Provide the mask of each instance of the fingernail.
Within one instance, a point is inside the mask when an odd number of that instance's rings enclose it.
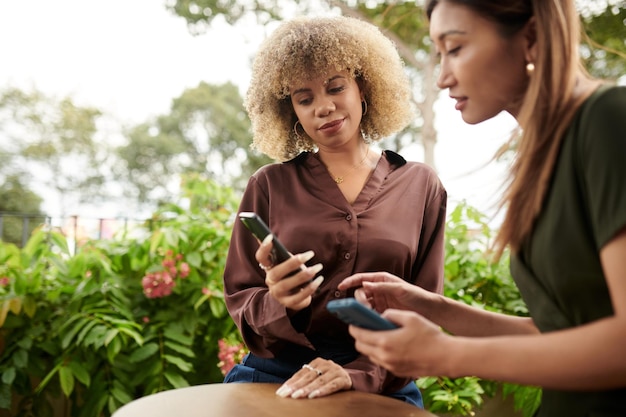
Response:
[[[319,390],[315,390],[311,392],[308,396],[309,399],[311,399],[315,398],[319,396],[320,392]]]
[[[284,398],[288,396],[292,393],[292,389],[289,386],[283,385],[276,391],[276,394],[281,397]]]
[[[263,239],[262,244],[264,245],[268,245],[271,241],[272,243],[273,238],[273,234],[270,233]]]
[[[290,396],[295,399],[300,398],[304,395],[304,391],[301,389],[299,389]]]
[[[298,260],[299,258],[300,262],[306,262],[313,258],[315,254],[314,251],[310,250],[309,251],[302,253],[298,255]]]
[[[319,272],[323,269],[323,265],[320,263],[317,264],[312,266],[308,268],[309,272],[314,273],[312,274],[316,274]]]
[[[311,285],[313,285],[313,287],[317,289],[321,284],[324,280],[324,277],[322,276],[318,276],[312,281]]]

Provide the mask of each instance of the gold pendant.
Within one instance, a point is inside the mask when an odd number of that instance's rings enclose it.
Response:
[[[344,181],[343,177],[335,177],[334,180],[337,183],[335,184],[340,184],[344,182]]]

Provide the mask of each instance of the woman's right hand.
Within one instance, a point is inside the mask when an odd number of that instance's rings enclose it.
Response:
[[[277,265],[271,265],[272,235],[268,235],[261,243],[255,255],[256,259],[259,263],[260,267],[266,271],[265,282],[269,290],[270,295],[274,298],[282,305],[289,309],[296,311],[302,310],[310,305],[314,293],[321,284],[324,278],[320,276],[312,280],[317,273],[321,271],[322,267],[319,263],[308,267],[304,264],[314,257],[314,251],[309,251],[291,256],[291,258]],[[290,274],[294,271],[299,271],[292,275]]]
[[[437,295],[426,290],[416,285],[409,283],[398,277],[386,272],[371,272],[367,273],[359,273],[351,276],[343,280],[338,286],[338,290],[346,290],[356,287],[355,298],[359,301],[371,307],[380,312],[383,312],[390,308],[404,310],[420,311],[420,306],[425,306],[427,301],[433,300]]]

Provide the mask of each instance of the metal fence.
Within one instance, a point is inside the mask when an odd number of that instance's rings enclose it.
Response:
[[[74,244],[74,250],[79,242],[89,239],[108,239],[121,232],[128,232],[133,226],[146,223],[146,219],[115,218],[103,218],[79,216],[55,217],[40,213],[20,213],[0,211],[0,240],[16,244],[17,246],[22,247],[26,244],[33,231],[40,227],[57,230],[64,234],[69,242]]]

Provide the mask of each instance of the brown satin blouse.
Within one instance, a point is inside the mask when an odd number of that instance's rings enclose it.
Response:
[[[239,221],[235,222],[224,274],[226,304],[250,351],[261,358],[290,357],[305,348],[311,349],[323,357],[328,350],[354,351],[355,360],[343,366],[351,376],[355,390],[378,393],[392,392],[405,386],[411,379],[397,377],[356,353],[353,340],[347,331],[347,326],[328,312],[325,307],[329,300],[352,296],[337,289],[337,285],[345,278],[357,272],[386,271],[431,291],[441,292],[443,287],[444,236],[447,194],[434,170],[425,164],[407,161],[395,152],[384,151],[374,171],[353,204],[348,203],[321,161],[310,153],[303,153],[291,161],[267,165],[259,169],[250,179],[240,204],[239,211],[253,211],[261,216],[273,232],[294,255],[312,249],[316,255],[307,265],[322,263],[324,267],[320,274],[326,277],[309,307],[290,318],[285,308],[270,296],[264,282],[265,275],[254,258],[259,243]]]

